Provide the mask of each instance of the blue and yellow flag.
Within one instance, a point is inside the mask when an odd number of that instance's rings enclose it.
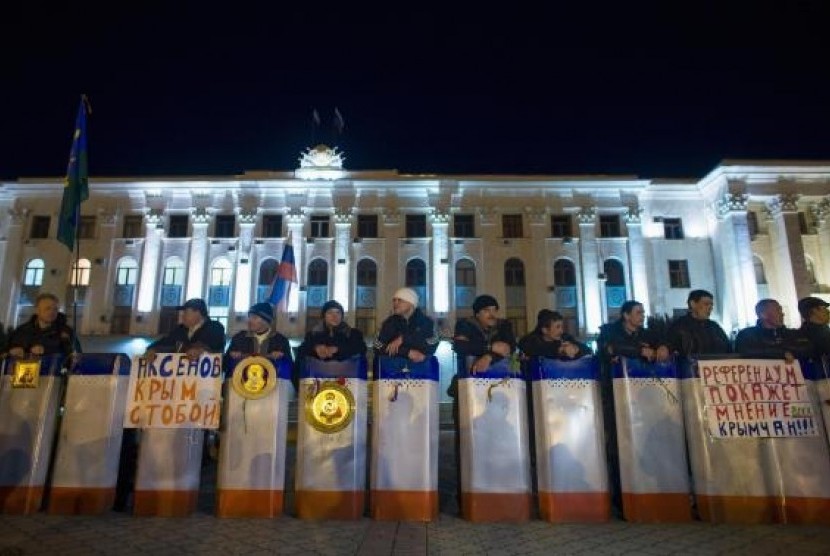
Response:
[[[82,96],[79,106],[73,138],[62,200],[57,237],[58,241],[64,244],[72,251],[74,249],[79,227],[81,203],[88,198],[89,194],[88,190],[87,143],[86,118],[88,109],[87,97]]]

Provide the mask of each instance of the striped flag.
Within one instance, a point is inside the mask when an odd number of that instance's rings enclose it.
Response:
[[[274,278],[268,300],[268,302],[274,306],[282,306],[283,313],[287,308],[287,303],[292,282],[294,285],[298,282],[297,277],[293,247],[291,244],[291,237],[289,236],[285,244],[281,261]]]

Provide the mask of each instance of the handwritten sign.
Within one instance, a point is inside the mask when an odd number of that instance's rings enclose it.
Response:
[[[157,354],[152,361],[135,356],[132,363],[127,405],[124,423],[124,428],[194,428],[215,429],[219,427],[222,375],[222,357],[218,354],[206,354],[198,359],[188,359],[185,354]]]
[[[706,418],[710,435],[719,438],[763,438],[817,436],[818,432],[815,420],[816,416],[798,361],[791,363],[781,360],[740,359],[702,361],[698,363],[699,373],[703,386]]]

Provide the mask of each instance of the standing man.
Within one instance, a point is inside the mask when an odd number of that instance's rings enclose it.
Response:
[[[81,348],[74,331],[67,323],[66,315],[58,311],[59,299],[52,293],[43,293],[37,296],[35,303],[35,314],[26,322],[13,331],[9,338],[8,345],[8,352],[11,356],[20,358],[30,356],[39,356],[59,354],[67,356],[75,352],[80,352]]]
[[[687,300],[688,310],[687,314],[673,321],[669,330],[669,343],[672,350],[682,356],[728,354],[732,352],[729,338],[718,323],[710,319],[714,304],[712,294],[705,290],[698,289],[689,293]]]
[[[148,346],[144,357],[151,360],[157,352],[176,353],[186,353],[188,358],[195,359],[199,357],[204,353],[223,353],[225,344],[225,327],[218,321],[209,319],[207,306],[204,300],[199,298],[193,298],[176,308],[181,311],[181,323],[166,335]]]
[[[780,304],[775,299],[762,299],[755,305],[755,312],[758,319],[756,325],[744,329],[739,332],[735,340],[735,351],[741,355],[747,357],[770,358],[791,360],[795,358],[809,358],[812,354],[812,347],[809,340],[800,334],[798,330],[790,329],[784,326],[784,313]]]
[[[812,345],[814,358],[818,360],[824,357],[830,357],[830,327],[827,326],[830,321],[830,311],[828,308],[829,304],[825,301],[816,297],[807,297],[800,300],[798,304],[798,309],[803,321],[800,330],[801,334],[808,339],[809,339]]]
[[[433,320],[426,316],[418,306],[419,302],[419,295],[410,288],[400,288],[394,293],[392,301],[392,313],[382,324],[374,345],[376,360],[379,356],[402,357],[419,364],[435,353],[439,340],[435,328]]]

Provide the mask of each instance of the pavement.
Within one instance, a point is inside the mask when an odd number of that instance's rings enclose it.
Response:
[[[380,522],[365,517],[355,521],[308,521],[294,518],[293,476],[294,446],[289,440],[284,515],[276,519],[222,519],[214,517],[216,465],[207,458],[202,471],[202,484],[197,512],[188,518],[160,518],[134,517],[128,512],[112,512],[99,516],[54,516],[43,513],[26,516],[0,516],[0,556],[113,554],[118,556],[136,554],[177,555],[197,554],[248,555],[282,554],[323,555],[456,555],[643,554],[648,555],[771,554],[830,555],[830,527],[786,525],[729,525],[694,522],[682,524],[635,524],[617,520],[601,524],[550,524],[538,519],[516,524],[501,523],[495,524],[470,523],[458,517],[452,431],[440,432],[439,504],[441,512],[437,520],[430,523]]]

